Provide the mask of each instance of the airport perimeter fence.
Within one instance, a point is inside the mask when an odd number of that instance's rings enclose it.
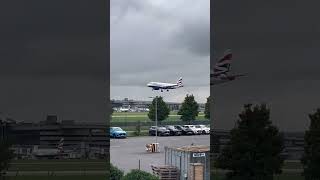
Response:
[[[112,122],[111,121],[110,126],[115,127],[136,127],[139,123],[139,122],[126,121],[122,121],[120,122]],[[189,124],[189,122],[181,121],[158,121],[158,125],[160,126],[173,125],[184,125]],[[210,123],[210,121],[208,120],[198,120],[190,122],[190,124],[195,125],[201,125],[199,124],[205,125],[209,125]],[[153,121],[149,121],[151,122],[140,122],[140,127],[141,126],[155,126],[155,122]]]

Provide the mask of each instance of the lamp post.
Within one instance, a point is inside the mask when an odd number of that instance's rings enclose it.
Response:
[[[156,142],[154,143],[157,143],[157,134],[158,130],[157,132],[158,126],[157,128],[158,124],[157,126],[158,122],[157,124],[157,96],[156,97],[148,97],[153,99],[154,98],[155,98],[155,117],[156,131],[155,136],[156,134]]]

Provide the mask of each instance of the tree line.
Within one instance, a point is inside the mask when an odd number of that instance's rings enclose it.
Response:
[[[214,161],[214,167],[221,169],[228,170],[225,177],[226,180],[273,180],[275,175],[282,173],[282,169],[285,159],[280,155],[284,148],[284,143],[283,138],[278,129],[272,122],[270,119],[270,110],[266,104],[262,104],[253,106],[252,104],[245,104],[243,110],[240,114],[235,127],[230,132],[230,140]],[[317,109],[316,112],[309,114],[310,124],[309,129],[305,131],[304,139],[305,143],[304,148],[304,153],[301,162],[303,166],[303,172],[302,174],[306,180],[320,180],[320,109]]]
[[[195,120],[199,113],[199,105],[195,99],[193,95],[189,95],[187,94],[177,114],[182,116],[180,116],[181,121],[186,121],[190,122]],[[149,105],[149,107],[148,118],[153,121],[155,121],[156,113],[155,115],[156,109],[156,103],[157,105],[157,121],[161,121],[165,120],[169,117],[170,111],[170,107],[166,104],[161,96],[156,96],[152,101],[151,105]],[[206,119],[210,119],[210,97],[209,95],[205,104],[204,116]],[[114,111],[111,107],[111,110],[110,117],[113,113]]]
[[[181,105],[181,107],[178,112],[177,114],[180,115],[180,119],[183,121],[189,122],[189,123],[195,120],[199,113],[199,105],[195,100],[194,96],[193,95],[189,95],[187,94],[184,100]],[[155,121],[156,113],[156,106],[157,108],[157,120],[160,121],[167,119],[170,113],[170,110],[168,106],[163,100],[164,99],[160,96],[156,96],[153,100],[150,106],[149,107],[149,111],[148,116],[150,120]],[[205,111],[204,111],[206,119],[210,119],[210,105],[209,101],[210,97],[208,97],[206,102],[205,105]],[[157,107],[156,105],[157,102]]]

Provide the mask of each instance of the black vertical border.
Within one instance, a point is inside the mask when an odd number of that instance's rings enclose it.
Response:
[[[106,94],[104,100],[105,98],[106,108],[106,125],[107,141],[108,145],[107,160],[106,158],[107,164],[107,175],[109,175],[110,169],[109,165],[110,163],[110,141],[109,130],[111,118],[111,110],[110,91],[110,10],[110,0],[103,0],[105,4],[106,10],[105,9],[106,15],[106,22],[103,23],[105,23],[106,33],[106,42],[105,40],[106,48],[106,55],[107,59],[106,60],[106,69],[105,84]],[[108,177],[107,177],[108,179],[110,178]]]
[[[210,178],[211,180],[214,179],[213,170],[214,169],[213,162],[213,148],[214,128],[214,124],[213,113],[214,115],[213,108],[213,87],[214,86],[210,85]],[[210,1],[210,72],[211,74],[211,69],[213,69],[214,59],[214,4],[215,0],[211,0],[213,1]]]

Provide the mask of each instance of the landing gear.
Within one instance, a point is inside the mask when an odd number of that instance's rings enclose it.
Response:
[[[161,91],[162,92],[163,92],[162,88]]]
[[[169,92],[169,90],[166,91]]]

